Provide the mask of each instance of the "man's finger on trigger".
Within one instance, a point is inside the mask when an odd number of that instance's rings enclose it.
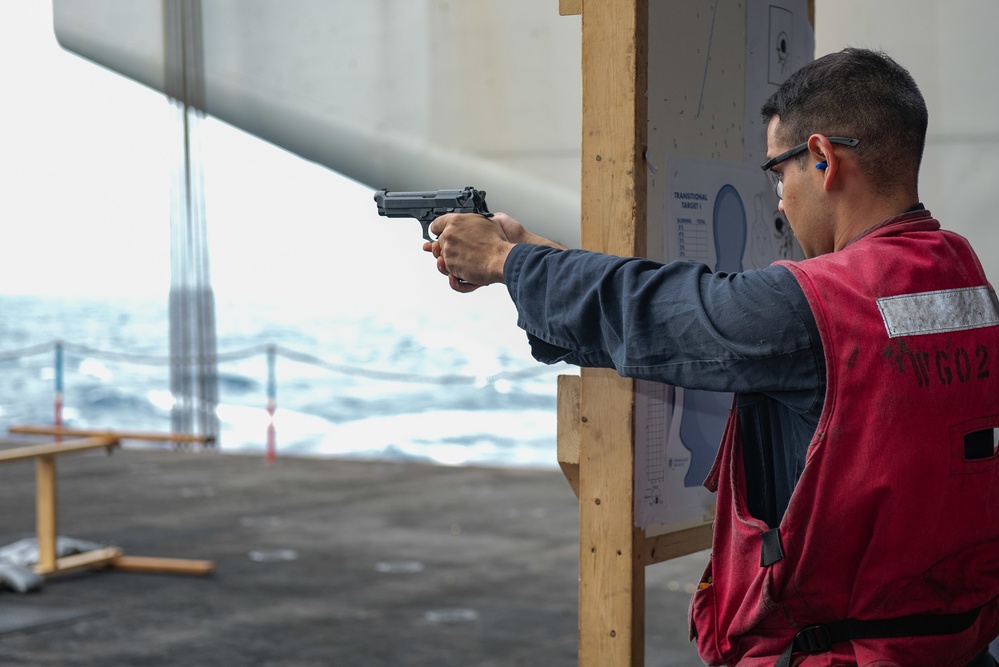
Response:
[[[431,234],[435,237],[439,237],[442,232],[446,226],[446,221],[444,218],[447,216],[439,216],[432,222],[429,228]]]

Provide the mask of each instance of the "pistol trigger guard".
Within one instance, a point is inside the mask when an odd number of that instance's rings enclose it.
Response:
[[[429,229],[432,220],[420,220],[423,230],[423,236],[426,241],[431,242],[435,241],[437,239],[432,238]]]

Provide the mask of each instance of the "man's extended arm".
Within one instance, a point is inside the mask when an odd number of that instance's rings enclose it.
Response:
[[[563,251],[541,246],[518,245],[510,250],[505,267],[505,282],[518,311],[518,325],[528,332],[535,358],[548,363],[562,361],[583,366],[615,368],[620,374],[696,389],[769,393],[807,409],[821,397],[823,359],[818,333],[806,301],[792,274],[780,266],[734,274],[713,274],[706,266],[682,261],[663,265],[649,260],[617,257],[577,250]]]
[[[682,261],[665,265],[645,259],[618,257],[566,248],[530,233],[510,217],[499,213],[490,219],[472,215],[446,215],[435,220],[430,230],[440,238],[423,246],[437,258],[438,271],[448,276],[452,288],[466,293],[486,284],[504,282],[518,310],[518,325],[528,333],[536,359],[549,363],[563,361],[582,366],[615,368],[620,374],[696,389],[781,394],[784,401],[808,408],[822,399],[824,363],[817,328],[805,298],[793,276],[781,266],[735,274],[713,274],[706,266]]]

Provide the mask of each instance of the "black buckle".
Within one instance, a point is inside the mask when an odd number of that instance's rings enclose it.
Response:
[[[818,653],[830,650],[832,642],[829,628],[825,625],[818,624],[805,627],[796,634],[794,638],[793,645],[796,651],[807,653]]]

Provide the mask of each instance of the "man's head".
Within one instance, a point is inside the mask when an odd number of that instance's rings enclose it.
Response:
[[[914,80],[908,72],[885,54],[869,50],[850,48],[819,58],[792,74],[768,100],[760,111],[766,124],[775,116],[779,119],[778,139],[791,146],[805,142],[814,133],[859,139],[859,144],[853,150],[859,167],[879,192],[887,194],[899,187],[915,187],[925,142],[928,118],[925,102]]]
[[[839,249],[863,231],[916,203],[919,167],[925,143],[928,116],[924,100],[910,74],[885,54],[853,48],[821,57],[791,75],[763,106],[762,115],[768,126],[768,163],[764,166],[780,184],[781,206],[808,257]]]

